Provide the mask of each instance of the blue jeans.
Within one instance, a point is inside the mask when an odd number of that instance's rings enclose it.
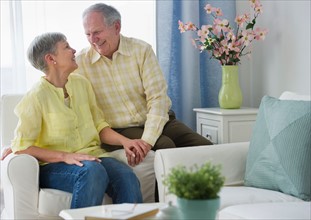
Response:
[[[130,167],[119,161],[113,158],[105,157],[101,159],[101,163],[92,161],[81,161],[85,165],[81,167],[74,165],[70,165],[62,162],[58,163],[51,163],[40,167],[40,174],[39,179],[41,188],[52,188],[72,193],[71,208],[77,208],[101,205],[106,192],[111,197],[114,204],[123,203],[142,203],[142,197],[140,189],[140,184],[138,179]]]

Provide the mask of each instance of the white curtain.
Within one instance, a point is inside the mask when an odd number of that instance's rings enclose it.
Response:
[[[23,54],[24,48],[23,25],[22,7],[20,1],[9,1],[10,23],[10,28],[11,44],[12,52],[13,52],[11,56],[12,60],[12,70],[11,74],[12,74],[11,82],[12,86],[10,88],[12,92],[22,93],[27,89],[25,84],[26,80],[26,75],[21,73],[25,73],[26,70],[25,65],[25,58]]]

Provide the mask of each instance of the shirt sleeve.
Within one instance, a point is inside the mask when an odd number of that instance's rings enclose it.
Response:
[[[41,129],[41,124],[42,114],[40,110],[40,106],[36,97],[29,95],[25,95],[15,108],[14,112],[18,118],[18,122],[17,126],[15,130],[15,136],[12,142],[12,151],[14,152],[24,150],[31,146],[36,145],[36,141],[40,135]]]
[[[143,134],[142,139],[153,146],[156,142],[159,137],[162,133],[164,127],[169,118],[168,116],[168,112],[171,106],[171,102],[167,94],[167,85],[163,74],[160,67],[157,59],[150,45],[146,51],[145,58],[142,69],[142,75],[143,87],[145,88],[145,92],[147,104],[147,117]]]
[[[98,132],[99,133],[102,129],[106,127],[110,127],[110,125],[106,122],[103,111],[99,108],[96,101],[96,97],[92,87],[90,83],[86,78],[85,80],[87,85],[88,99],[94,122],[95,125]]]

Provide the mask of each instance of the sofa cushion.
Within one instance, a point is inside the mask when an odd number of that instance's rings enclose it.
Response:
[[[309,101],[280,100],[266,95],[262,100],[260,105],[258,114],[251,139],[250,144],[249,152],[247,157],[245,179],[245,185],[280,191],[297,197],[306,200],[310,200],[310,187],[311,171],[310,167],[311,155],[311,105]]]
[[[64,209],[69,209],[71,204],[72,194],[70,193],[54,189],[42,188],[41,188],[39,192],[39,197],[38,212],[45,215],[52,216],[58,216],[59,212]]]
[[[278,219],[287,220],[285,219],[291,220],[296,219],[305,220],[309,220],[311,216],[311,202],[287,202],[285,203],[270,203],[248,204],[231,206],[226,208],[222,210],[218,213],[218,219],[226,219],[230,220],[237,219],[245,219],[249,220],[254,219],[258,220],[259,219]]]
[[[253,187],[239,186],[224,186],[221,190],[219,195],[221,199],[220,209],[223,209],[230,206],[244,204],[266,203],[285,202],[302,202],[304,201],[296,197],[277,191]]]
[[[310,101],[310,95],[303,95],[289,91],[284,91],[286,92],[283,92],[279,98],[279,99],[284,100],[295,100],[306,101]]]

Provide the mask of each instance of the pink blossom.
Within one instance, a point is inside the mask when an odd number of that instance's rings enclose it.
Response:
[[[244,49],[252,46],[252,41],[257,40],[264,40],[268,32],[266,29],[254,28],[257,23],[256,21],[258,17],[262,12],[262,6],[259,0],[249,0],[252,9],[254,9],[254,13],[252,13],[252,18],[250,13],[246,13],[242,15],[236,15],[235,21],[238,26],[238,28],[235,32],[227,19],[222,19],[219,17],[224,15],[220,8],[212,7],[212,4],[207,4],[204,8],[207,14],[211,14],[213,18],[213,25],[203,25],[199,28],[191,22],[185,23],[178,21],[180,32],[193,31],[198,35],[192,41],[193,46],[201,52],[206,51],[210,53],[211,57],[219,61],[221,65],[237,65],[240,61],[240,57],[245,55],[249,56],[250,50],[246,53]],[[243,29],[244,24],[247,24],[247,27]],[[233,34],[236,32],[237,35]]]
[[[242,31],[242,32],[241,36],[242,35],[240,40],[242,44],[245,44],[243,45],[248,46],[251,42],[252,38],[253,39],[252,35],[253,36],[250,32],[244,31]]]
[[[260,6],[256,6],[254,9],[257,14],[262,14],[263,12],[263,10],[262,5],[258,5]]]
[[[232,42],[228,44],[228,48],[230,51],[234,51],[238,53],[240,52],[240,48],[238,46],[239,44],[233,41],[234,42]]]
[[[215,12],[216,14],[216,16],[222,16],[223,14],[222,10],[220,8],[216,8]]]
[[[228,41],[224,39],[224,41],[223,39],[220,43],[222,47],[220,48],[222,52],[223,54],[224,52],[227,56],[229,54],[229,50]]]
[[[211,14],[212,12],[212,6],[209,4],[207,4],[204,8],[207,14]]]
[[[244,20],[247,21],[251,20],[250,19],[250,13],[246,13],[242,16],[244,16]]]
[[[262,9],[262,5],[259,0],[250,0],[251,6],[253,9],[254,7],[254,11],[258,14],[262,14],[263,13]]]
[[[227,34],[227,38],[226,36],[227,40],[230,40],[235,41],[236,39],[236,37],[232,31],[229,31]]]
[[[268,30],[266,29],[255,28],[257,29],[254,31],[255,39],[258,40],[264,40],[266,35],[268,32]]]
[[[234,56],[234,58],[239,59],[240,59],[240,53],[236,53]]]
[[[245,17],[240,15],[238,15],[237,17],[236,15],[235,22],[241,27],[243,27],[243,25],[245,21]]]
[[[221,52],[220,54],[219,50],[214,50],[213,56],[214,55],[216,57],[220,57],[221,56]]]
[[[185,30],[190,31],[188,30],[194,31],[198,30],[197,29],[195,25],[191,22],[189,22],[184,25]]]
[[[229,25],[229,21],[226,19],[221,20],[219,19],[215,19],[214,21],[216,32],[217,30],[217,33],[221,32],[221,30],[225,31],[226,32],[229,30],[227,26]]]
[[[184,33],[186,31],[184,26],[183,22],[181,22],[180,20],[178,21],[179,27],[178,29],[180,30],[180,33]]]
[[[197,33],[200,38],[201,38],[201,42],[205,42],[205,39],[208,38],[209,30],[210,25],[202,25],[201,29],[200,30],[199,29]]]
[[[251,6],[253,8],[257,8],[255,7],[261,6],[261,4],[259,0],[250,0]]]

